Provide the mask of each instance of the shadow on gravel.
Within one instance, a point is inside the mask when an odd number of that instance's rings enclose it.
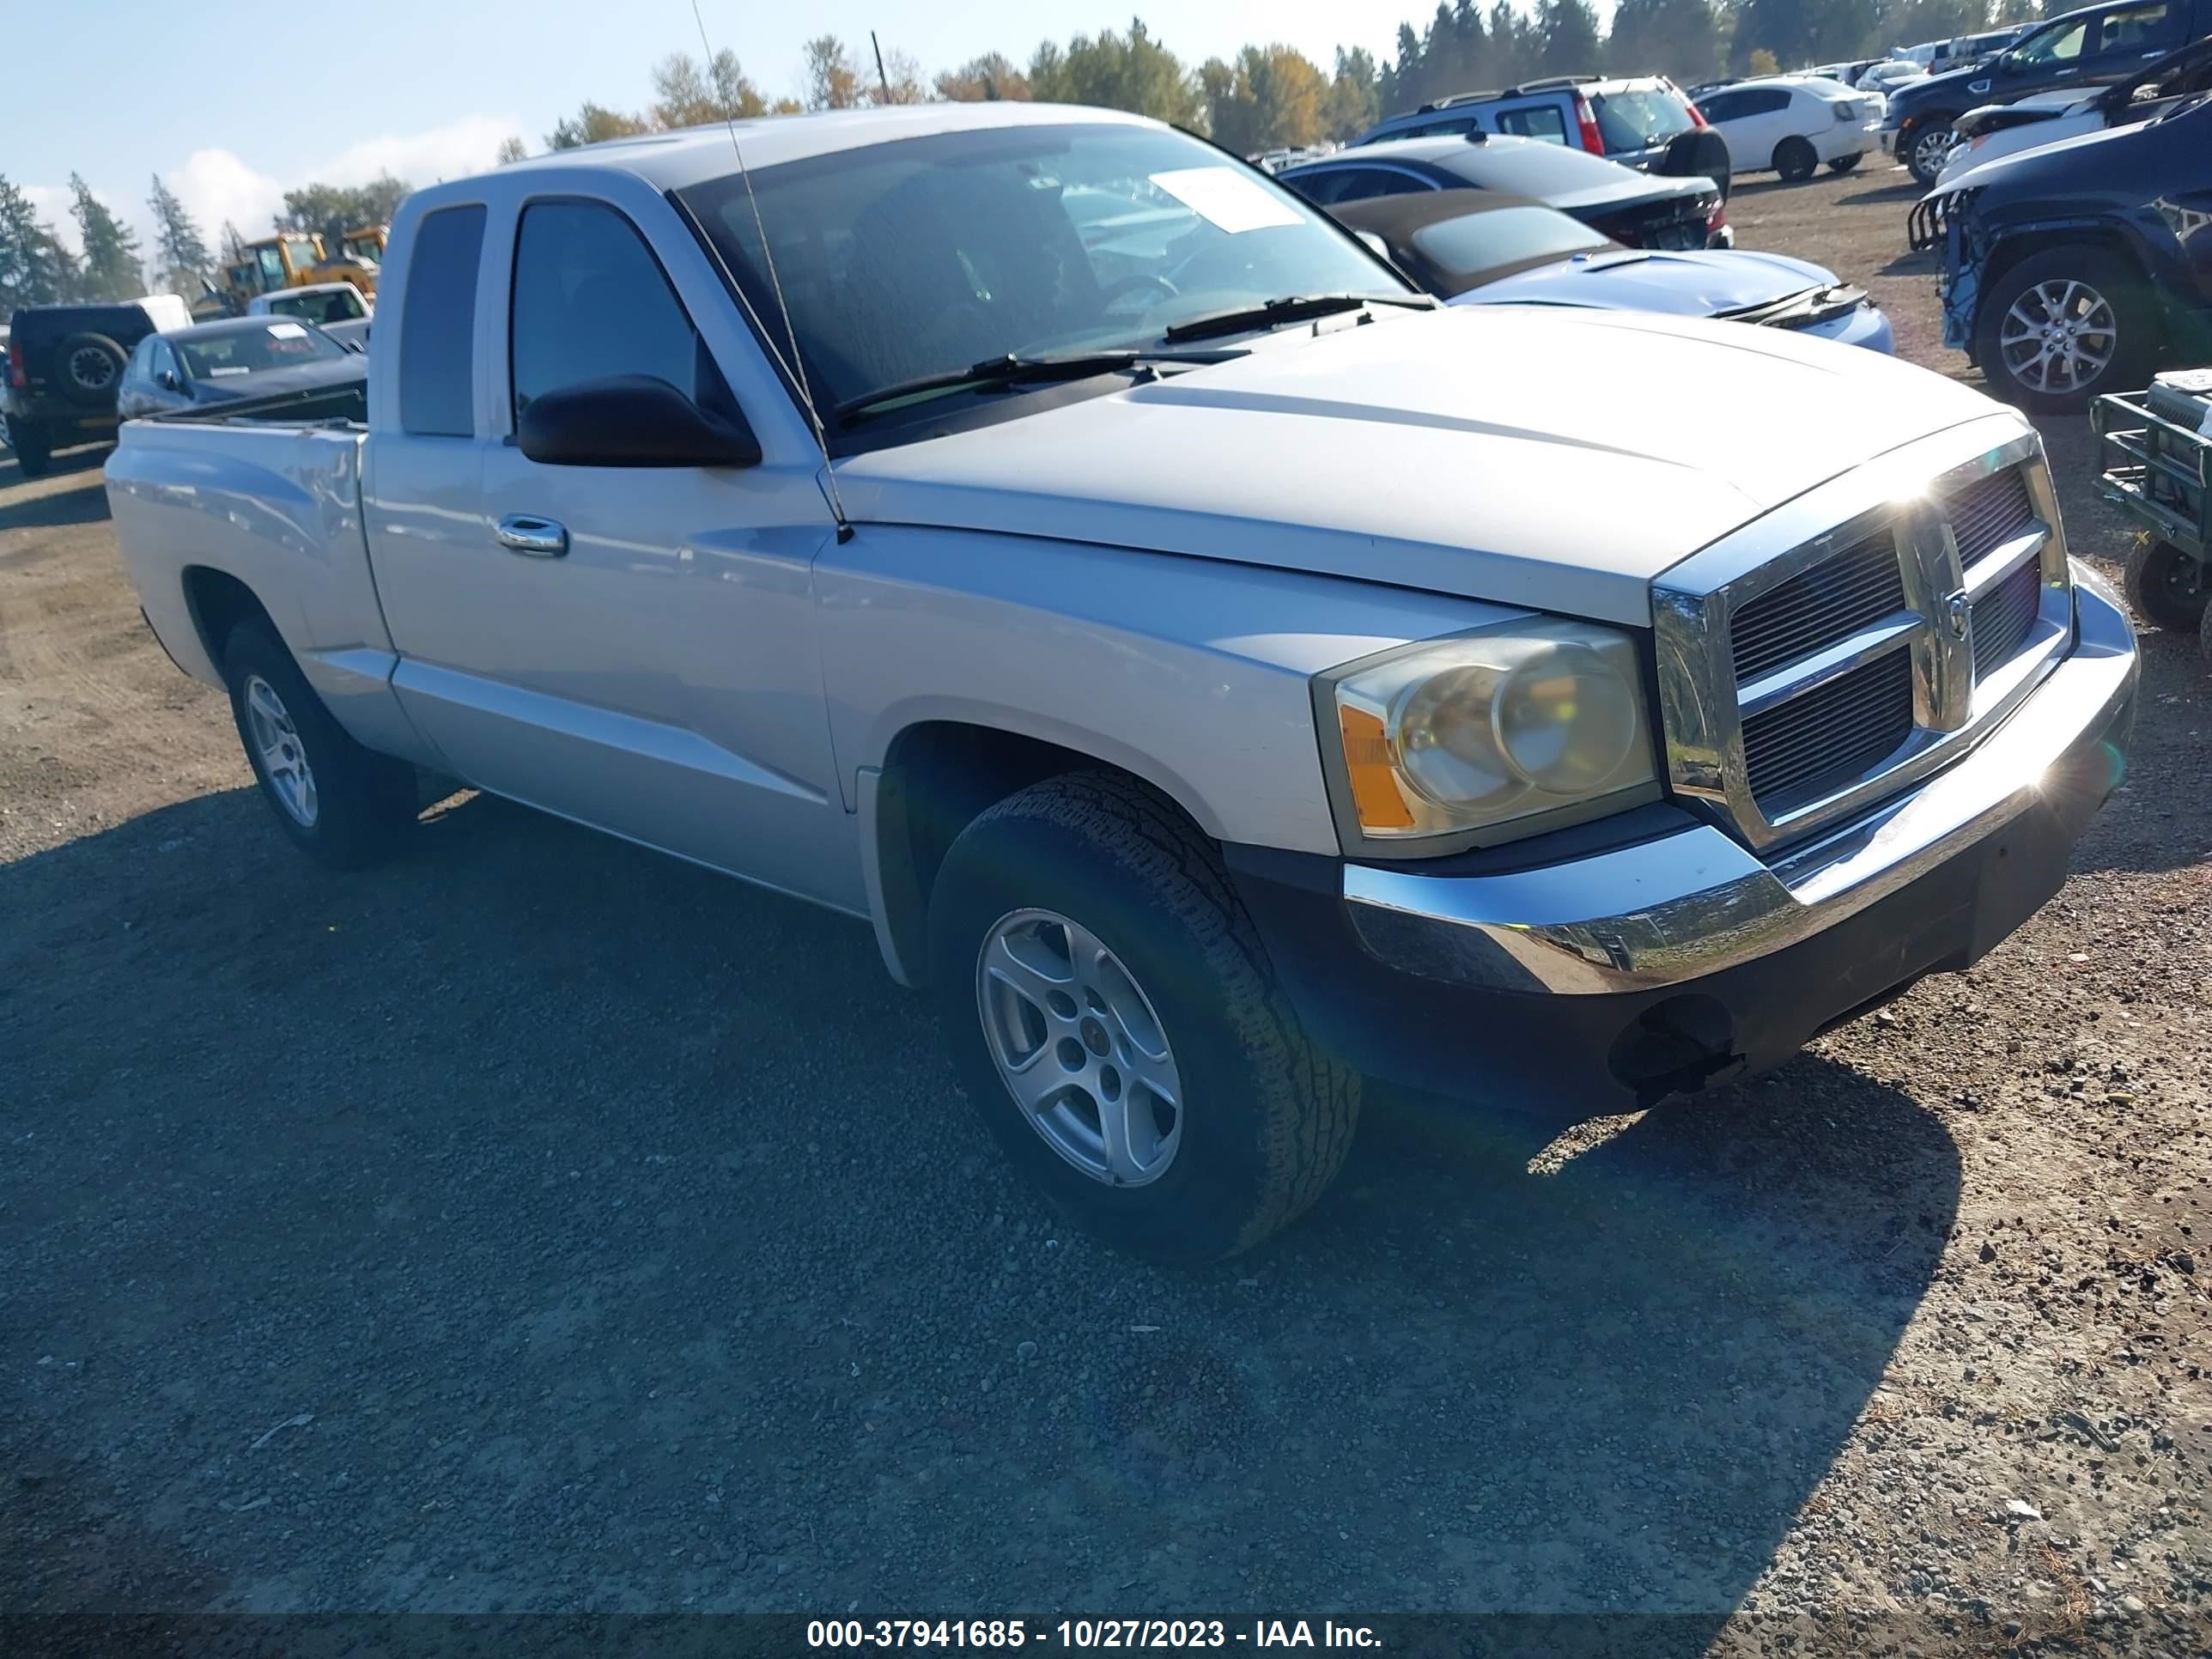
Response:
[[[0,501],[0,530],[59,526],[104,521],[111,518],[102,477],[97,473],[56,491]],[[0,489],[11,481],[0,473]]]
[[[48,471],[44,477],[64,475],[89,468],[100,469],[113,448],[112,441],[103,441],[56,451],[51,459]],[[0,451],[0,489],[40,482],[27,477],[17,464],[12,451]]]
[[[72,1609],[1030,1611],[1059,1616],[1465,1610],[1583,1613],[1618,1620],[1625,1651],[1689,1656],[1743,1600],[1857,1421],[1885,1415],[1878,1383],[1954,1222],[1959,1158],[1938,1124],[1896,1091],[1826,1061],[1564,1144],[1425,1098],[1377,1097],[1342,1182],[1314,1216],[1262,1252],[1195,1275],[1155,1273],[1063,1231],[1003,1170],[951,1085],[926,1003],[884,983],[868,930],[490,799],[446,810],[392,867],[337,878],[297,858],[244,790],[198,799],[1,867],[0,984],[1,1212],[0,1431],[18,1546],[0,1553],[0,1603],[27,1613]]]
[[[1901,182],[1877,186],[1838,198],[1838,206],[1888,202],[1904,204],[1917,200],[1927,192],[1907,175]]]

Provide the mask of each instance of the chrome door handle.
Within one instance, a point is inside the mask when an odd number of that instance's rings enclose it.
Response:
[[[568,532],[561,524],[536,515],[518,514],[504,516],[495,526],[495,535],[501,544],[510,550],[533,556],[552,558],[564,556],[568,548]]]

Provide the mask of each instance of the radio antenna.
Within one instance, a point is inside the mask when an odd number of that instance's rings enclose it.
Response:
[[[836,538],[841,544],[852,540],[854,530],[845,511],[826,440],[826,431],[809,385],[793,320],[735,127],[733,109],[724,89],[716,82],[716,92],[723,110],[726,127],[753,219],[773,296],[790,347],[788,368],[823,459],[824,489],[836,523]],[[690,2],[706,60],[705,72],[711,82],[714,77],[715,59],[697,0]]]

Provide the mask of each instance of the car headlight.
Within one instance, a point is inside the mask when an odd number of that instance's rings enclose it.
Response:
[[[1316,714],[1324,733],[1334,737],[1332,788],[1346,849],[1422,856],[1516,838],[1656,799],[1658,788],[1636,642],[1623,631],[1580,622],[1529,618],[1383,653],[1321,675],[1316,681]]]

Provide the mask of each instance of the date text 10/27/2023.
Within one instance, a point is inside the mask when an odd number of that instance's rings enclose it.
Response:
[[[1371,1626],[1302,1619],[1236,1621],[1207,1619],[948,1620],[808,1620],[806,1636],[809,1648],[990,1648],[1054,1647],[1065,1650],[1211,1648],[1313,1648],[1376,1649],[1382,1642]]]

